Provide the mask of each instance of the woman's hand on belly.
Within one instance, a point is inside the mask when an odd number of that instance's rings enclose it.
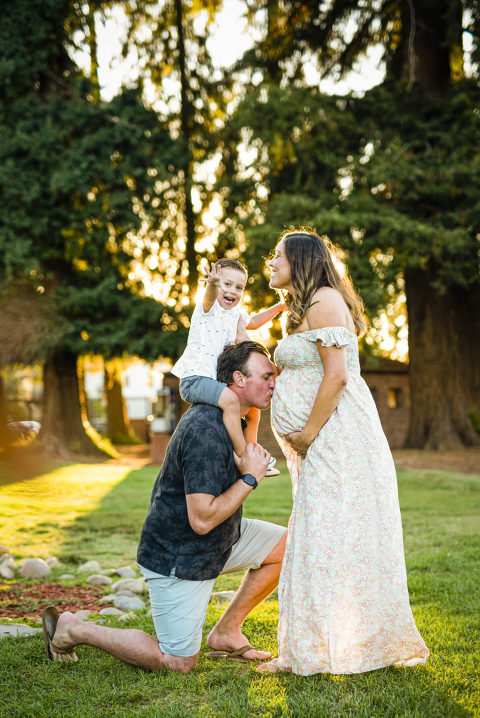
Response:
[[[303,430],[292,432],[284,436],[283,439],[304,459],[310,446],[313,441],[315,437],[311,438],[306,436]]]

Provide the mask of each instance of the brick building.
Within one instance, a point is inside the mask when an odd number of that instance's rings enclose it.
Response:
[[[376,357],[361,357],[361,367],[362,375],[370,389],[376,404],[384,431],[392,449],[402,448],[406,441],[410,418],[410,386],[408,365],[398,361]]]

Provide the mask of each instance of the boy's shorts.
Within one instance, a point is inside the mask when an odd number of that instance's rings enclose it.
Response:
[[[204,403],[217,406],[221,395],[227,384],[208,377],[195,375],[182,378],[179,387],[181,397],[189,404]]]
[[[183,657],[190,657],[199,653],[202,637],[202,632],[207,608],[215,580],[194,581],[176,578],[173,570],[170,576],[165,576],[149,570],[139,565],[139,569],[145,578],[149,589],[152,617],[161,651],[166,654]],[[279,542],[286,531],[286,528],[265,521],[241,518],[240,539],[234,545],[221,574],[232,573],[252,568],[258,568]]]

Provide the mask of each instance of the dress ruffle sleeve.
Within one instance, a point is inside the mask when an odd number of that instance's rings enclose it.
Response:
[[[352,342],[354,338],[356,342],[356,337],[354,333],[344,327],[338,326],[332,326],[306,331],[303,335],[310,341],[315,342],[320,340],[323,346],[328,347],[335,346],[339,348],[343,348]]]

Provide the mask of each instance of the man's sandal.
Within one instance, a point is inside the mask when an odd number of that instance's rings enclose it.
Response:
[[[205,653],[206,657],[214,659],[221,659],[234,660],[247,663],[257,660],[262,660],[258,658],[249,659],[244,657],[243,654],[250,650],[258,650],[249,644],[247,644],[233,651],[223,650],[210,651]]]
[[[57,609],[53,606],[49,606],[42,612],[42,624],[44,641],[46,654],[49,660],[62,660],[58,655],[66,656],[70,656],[69,660],[76,662],[78,659],[74,651],[61,651],[53,645],[53,640],[56,630],[59,617]]]

